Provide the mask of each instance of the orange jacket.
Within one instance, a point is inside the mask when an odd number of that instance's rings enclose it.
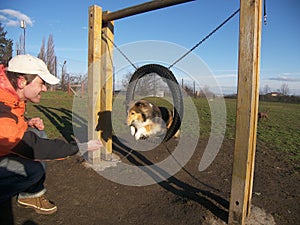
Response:
[[[25,102],[21,101],[16,92],[7,78],[3,65],[0,65],[0,158],[11,153],[27,158],[37,160],[41,160],[62,159],[75,154],[79,151],[78,146],[71,144],[59,139],[49,140],[51,139],[41,138],[31,131],[27,131],[28,125],[24,118],[25,106]]]
[[[3,65],[0,65],[0,157],[9,154],[13,147],[15,147],[22,138],[28,126],[24,118],[25,106],[25,102],[20,100],[16,92],[7,78],[5,74],[5,70]]]

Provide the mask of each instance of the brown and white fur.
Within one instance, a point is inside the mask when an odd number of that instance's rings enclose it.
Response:
[[[159,107],[150,102],[146,100],[138,100],[130,105],[127,116],[127,124],[131,130],[131,135],[135,137],[136,140],[149,138],[147,137],[159,136],[165,133],[167,129],[171,126],[173,119],[173,112],[165,107]],[[173,136],[175,137],[179,137],[179,131]]]

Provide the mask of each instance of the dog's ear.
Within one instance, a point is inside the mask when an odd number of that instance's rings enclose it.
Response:
[[[141,107],[142,108],[146,106],[144,102],[140,101],[139,101],[134,104],[138,107]]]

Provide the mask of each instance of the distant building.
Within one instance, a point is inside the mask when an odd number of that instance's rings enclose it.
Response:
[[[279,92],[272,92],[268,93],[264,96],[272,97],[276,97],[283,96],[283,94]]]

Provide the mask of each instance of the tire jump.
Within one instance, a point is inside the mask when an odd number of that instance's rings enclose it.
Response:
[[[167,142],[171,138],[172,138],[181,126],[181,119],[183,118],[184,108],[182,94],[180,86],[171,70],[161,65],[155,64],[147,64],[137,69],[132,76],[129,82],[128,88],[126,94],[126,111],[128,108],[129,103],[134,99],[135,90],[138,80],[149,74],[154,73],[161,77],[167,84],[171,92],[173,101],[173,120],[171,126],[167,130],[166,134],[162,142]]]

